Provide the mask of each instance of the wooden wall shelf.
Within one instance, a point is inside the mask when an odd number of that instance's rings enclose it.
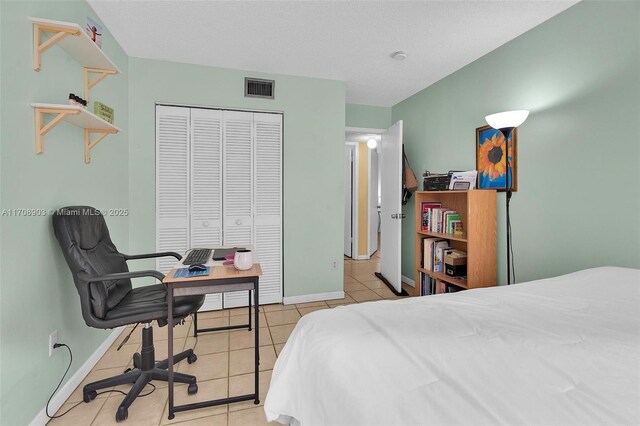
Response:
[[[120,73],[119,69],[102,50],[86,33],[78,24],[37,18],[29,18],[33,25],[33,67],[36,72],[41,70],[41,55],[51,47],[57,44],[62,48],[84,68],[84,97],[87,101],[90,97],[90,91],[94,86],[108,75]],[[48,33],[54,34],[42,42],[42,35]],[[91,80],[91,74],[99,74],[95,79]]]
[[[68,122],[85,130],[85,139],[84,143],[85,159],[85,163],[90,163],[91,159],[91,150],[108,135],[118,133],[120,129],[95,115],[84,108],[79,106],[62,104],[32,103],[31,105],[34,109],[35,119],[36,137],[35,148],[36,154],[41,154],[44,150],[43,144],[44,135],[54,128],[58,124],[63,121]],[[50,114],[56,116],[49,122],[44,125],[44,114]],[[100,134],[95,140],[91,140],[92,134]]]

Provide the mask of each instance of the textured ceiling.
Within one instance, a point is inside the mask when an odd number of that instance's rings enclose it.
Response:
[[[535,1],[516,0],[502,1],[187,1],[87,0],[129,56],[237,69],[340,80],[346,82],[347,102],[383,106],[391,106],[403,100],[564,10],[577,2],[573,0]],[[392,60],[389,55],[396,50],[405,50],[409,57],[403,61]]]

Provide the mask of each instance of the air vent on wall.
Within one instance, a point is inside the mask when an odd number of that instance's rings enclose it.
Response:
[[[253,97],[269,99],[274,99],[274,89],[275,81],[271,80],[252,78],[245,77],[245,97]]]

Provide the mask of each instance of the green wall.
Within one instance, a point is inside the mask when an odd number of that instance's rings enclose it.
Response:
[[[640,43],[640,2],[587,2],[580,3],[424,90],[393,107],[393,121],[404,119],[404,137],[407,153],[417,175],[426,170],[440,172],[452,169],[467,170],[475,168],[475,128],[484,125],[484,115],[512,109],[529,109],[532,113],[519,130],[518,153],[518,190],[511,200],[515,263],[518,282],[561,274],[585,268],[606,265],[640,267]],[[403,209],[407,215],[403,228],[402,269],[404,275],[413,277],[413,202]],[[500,193],[498,200],[498,281],[505,282],[505,263],[504,196]]]
[[[392,125],[391,119],[392,109],[388,107],[373,106],[357,104],[346,104],[345,110],[346,116],[346,127],[352,127],[386,129]]]
[[[343,207],[343,175],[334,171],[342,170],[345,117],[345,87],[343,82],[250,72],[168,62],[131,58],[129,63],[130,99],[130,207],[130,245],[132,252],[147,252],[155,248],[155,103],[159,102],[284,112],[284,295],[289,296],[342,291]],[[244,98],[244,76],[258,77],[276,80],[275,100]],[[339,264],[337,269],[331,270],[331,263],[334,259]]]
[[[94,149],[92,164],[84,164],[83,130],[67,123],[61,124],[45,136],[44,153],[36,157],[34,151],[34,114],[30,102],[66,103],[69,92],[83,95],[83,75],[81,66],[56,45],[43,54],[41,72],[32,70],[32,26],[27,18],[31,16],[85,24],[87,16],[96,16],[84,1],[12,2],[1,1],[0,6],[1,110],[0,204],[3,209],[53,209],[70,204],[85,203],[102,208],[128,208],[128,82],[127,76],[128,58],[108,33],[103,36],[103,48],[124,74],[109,76],[92,91],[92,98],[114,107],[116,123],[124,132],[109,137]],[[72,348],[75,359],[69,375],[74,373],[107,337],[110,331],[88,328],[82,319],[78,296],[71,276],[53,234],[50,215],[35,217],[16,217],[0,215],[0,281],[0,324],[1,329],[0,358],[0,424],[5,425],[27,425],[45,405],[68,363],[68,354],[63,348],[48,358],[48,334],[57,328],[60,340]],[[128,250],[128,218],[107,217],[113,241],[123,250]]]

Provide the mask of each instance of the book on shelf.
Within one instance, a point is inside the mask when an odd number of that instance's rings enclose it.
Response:
[[[438,272],[444,272],[444,251],[451,248],[447,240],[440,240],[434,243],[433,257],[433,271]]]
[[[428,233],[431,229],[430,225],[432,209],[437,208],[443,205],[439,202],[422,202],[421,205],[422,219],[421,226],[421,230]]]
[[[428,232],[449,234],[453,234],[457,231],[457,235],[463,235],[462,217],[454,210],[442,206],[441,202],[421,202],[421,209],[422,214],[421,223],[421,231]]]

